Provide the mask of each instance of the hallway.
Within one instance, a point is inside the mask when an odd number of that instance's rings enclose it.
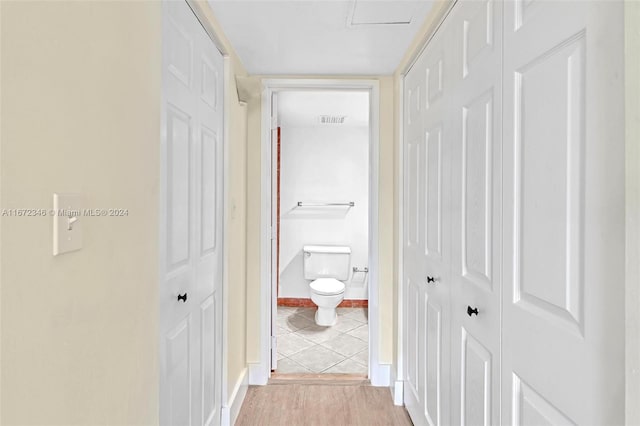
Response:
[[[640,424],[640,30],[640,0],[276,0],[0,1],[0,425],[204,425],[209,426],[494,424]],[[292,91],[355,90],[369,94],[366,204],[368,254],[349,263],[348,274],[367,272],[367,306],[330,325],[317,324],[314,305],[278,311],[273,215],[277,127],[277,95]],[[316,218],[328,229],[291,245],[292,289],[291,298],[313,301],[311,283],[303,276],[305,245],[350,246],[352,204],[339,215],[289,215],[292,227]],[[290,208],[306,203],[343,206],[352,199],[330,191],[291,197]],[[283,381],[282,374],[358,373],[360,382]],[[322,164],[318,156],[300,168],[322,190],[330,186],[317,170],[332,172],[349,163]],[[351,118],[334,105],[309,117],[314,124],[341,127]],[[324,147],[338,138],[312,139],[298,127],[291,131],[304,143]]]

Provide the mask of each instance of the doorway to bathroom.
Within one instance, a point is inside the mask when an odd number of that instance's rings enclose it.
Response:
[[[264,83],[263,102],[263,164],[269,175],[263,183],[263,224],[264,236],[263,291],[267,297],[262,308],[263,327],[263,361],[267,369],[265,378],[321,374],[326,378],[333,374],[367,377],[374,383],[381,375],[378,367],[377,257],[378,81],[270,80]],[[337,269],[328,271],[304,261],[312,255],[329,259],[330,264],[337,262]],[[317,288],[317,277],[331,278],[332,289]],[[324,309],[325,319],[317,318],[318,304]]]
[[[338,90],[307,91],[291,90],[273,94],[277,128],[274,134],[276,211],[274,224],[276,243],[275,253],[276,307],[275,323],[276,353],[271,369],[279,374],[319,374],[343,373],[366,375],[368,364],[368,215],[369,95],[368,91]]]

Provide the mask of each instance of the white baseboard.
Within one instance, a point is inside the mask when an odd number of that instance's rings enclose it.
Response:
[[[391,368],[391,364],[381,364],[379,363],[371,369],[371,375],[370,379],[372,386],[383,387],[388,387],[390,384]]]
[[[394,403],[394,405],[399,406],[404,406],[403,394],[404,388],[404,384],[402,380],[398,380],[396,366],[394,365],[391,370],[390,383],[390,389]]]
[[[222,407],[221,418],[221,426],[231,426],[235,424],[248,389],[248,370],[244,369],[241,374],[236,383],[229,399],[226,405]]]
[[[268,381],[269,377],[267,370],[267,368],[260,363],[249,363],[248,366],[249,370],[248,379],[248,385],[266,385]]]
[[[403,381],[399,380],[395,380],[397,381],[394,381],[392,386],[391,386],[394,405],[399,406],[403,406],[404,404],[404,395],[403,393],[404,389],[404,385]]]

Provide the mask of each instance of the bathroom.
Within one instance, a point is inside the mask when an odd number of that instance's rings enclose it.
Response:
[[[309,374],[367,376],[369,359],[368,289],[369,255],[369,159],[370,123],[369,92],[348,90],[293,91],[278,92],[276,104],[278,126],[273,135],[275,151],[274,164],[277,192],[276,231],[277,305],[274,316],[277,356],[274,371],[277,377]]]

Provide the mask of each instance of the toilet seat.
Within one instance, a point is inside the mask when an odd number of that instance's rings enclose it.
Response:
[[[310,287],[316,294],[323,295],[336,295],[345,292],[345,284],[342,282],[333,278],[320,278],[315,280],[310,283]]]

